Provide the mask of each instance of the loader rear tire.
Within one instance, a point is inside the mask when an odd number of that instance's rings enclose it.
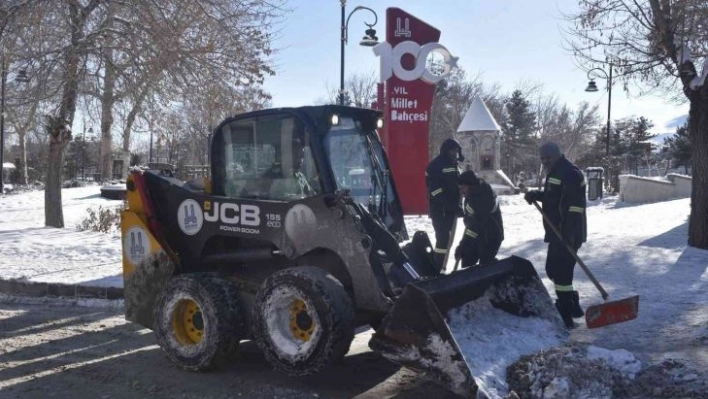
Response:
[[[173,277],[157,299],[154,310],[154,328],[159,346],[172,363],[185,370],[194,371],[208,370],[224,363],[236,349],[239,342],[246,334],[234,286],[230,281],[212,273],[195,273]]]
[[[342,284],[332,275],[317,267],[296,267],[275,273],[266,279],[256,297],[254,308],[253,334],[267,361],[277,370],[291,376],[304,376],[314,374],[343,358],[348,351],[354,336],[354,309],[350,298]]]

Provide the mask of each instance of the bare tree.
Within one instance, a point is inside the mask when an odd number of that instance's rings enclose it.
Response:
[[[477,76],[469,77],[463,69],[459,68],[453,71],[451,75],[436,85],[430,121],[429,153],[431,157],[437,156],[440,147],[446,139],[453,138],[465,114],[476,96],[487,97],[484,86]]]
[[[597,106],[592,106],[586,102],[581,102],[573,110],[567,105],[561,105],[554,96],[548,96],[541,99],[535,106],[540,141],[554,141],[564,150],[565,156],[571,159],[577,159],[580,154],[590,150],[591,144],[600,121]]]
[[[377,96],[377,89],[378,77],[373,71],[369,73],[357,74],[350,75],[345,81],[345,104],[355,107],[364,108],[370,108],[373,101],[375,101]],[[339,104],[339,88],[331,87],[327,84],[327,97],[316,100],[315,104]]]
[[[16,166],[18,169],[18,184],[27,184],[27,156],[26,139],[27,133],[36,127],[37,117],[41,102],[34,94],[37,88],[37,85],[27,87],[29,82],[21,82],[17,81],[17,73],[15,73],[15,81],[7,85],[6,101],[5,112],[7,126],[10,126],[16,135],[19,149],[19,162]],[[24,69],[21,70],[26,73]]]
[[[172,7],[166,9],[163,5],[150,2],[135,2],[129,7],[120,7],[110,2],[106,9],[107,32],[96,56],[100,59],[102,85],[98,94],[102,104],[102,178],[108,178],[112,173],[111,151],[113,118],[112,111],[117,102],[129,96],[136,114],[144,102],[159,98],[160,102],[178,101],[186,93],[193,93],[214,82],[240,89],[261,85],[264,77],[273,73],[268,60],[271,53],[270,39],[275,20],[282,11],[280,1],[172,0]],[[123,157],[129,152],[125,145],[130,142],[130,120],[123,125]]]
[[[16,38],[31,32],[41,32],[43,47],[29,46],[22,56],[29,64],[42,59],[48,67],[43,76],[52,78],[53,86],[47,84],[46,91],[59,93],[56,107],[46,119],[45,127],[49,136],[49,157],[45,196],[45,222],[47,226],[64,227],[61,200],[62,168],[65,148],[72,138],[71,129],[79,97],[91,94],[101,102],[102,172],[104,177],[111,175],[113,111],[117,103],[130,94],[137,114],[146,99],[158,101],[167,106],[188,89],[202,87],[215,82],[243,90],[262,85],[264,77],[273,73],[269,61],[274,20],[283,12],[281,1],[251,0],[174,0],[162,2],[132,0],[119,2],[100,0],[23,0],[0,6],[0,17],[3,39],[10,33]],[[146,90],[145,84],[134,84],[142,79],[151,81],[158,89]],[[129,141],[129,129],[124,134],[124,143]]]
[[[28,177],[27,135],[44,125],[41,115],[52,112],[50,104],[58,101],[59,89],[56,81],[59,76],[54,66],[56,55],[43,56],[48,41],[45,34],[48,30],[37,29],[33,27],[41,25],[46,10],[29,6],[38,1],[27,0],[11,2],[0,6],[0,16],[4,14],[13,18],[3,19],[0,32],[4,32],[0,45],[10,70],[9,74],[12,78],[8,83],[6,97],[7,105],[5,111],[7,124],[16,133],[19,150],[19,183],[26,184]]]
[[[64,31],[56,32],[68,39],[60,60],[61,64],[60,68],[62,91],[59,107],[53,114],[47,116],[46,130],[50,137],[50,142],[47,178],[45,186],[45,225],[53,227],[64,227],[61,193],[62,169],[65,148],[72,137],[71,127],[76,109],[79,82],[82,75],[81,64],[86,55],[88,39],[93,32],[87,32],[89,15],[95,11],[101,1],[91,0],[85,7],[77,1],[67,1],[62,9],[58,10],[57,17],[64,12],[68,15]]]
[[[662,90],[670,97],[677,98],[682,95],[689,104],[689,129],[692,146],[692,167],[693,173],[688,245],[708,250],[708,86],[704,84],[708,71],[708,0],[582,0],[579,13],[570,16],[574,24],[569,33],[569,44],[577,59],[587,68],[609,61],[613,63],[620,77],[625,83],[634,82],[643,88]],[[698,73],[694,59],[703,60],[702,72]]]

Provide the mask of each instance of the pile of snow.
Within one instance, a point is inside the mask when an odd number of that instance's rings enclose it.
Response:
[[[480,390],[490,398],[501,397],[507,394],[508,388],[506,381],[506,368],[522,355],[535,353],[539,351],[561,345],[567,338],[567,334],[560,324],[553,320],[531,317],[517,317],[494,307],[488,299],[482,298],[455,309],[449,313],[450,329]]]
[[[669,360],[642,370],[642,363],[626,350],[609,350],[586,344],[573,344],[554,348],[524,357],[510,366],[507,372],[511,395],[522,398],[555,399],[607,398],[705,398],[708,391],[706,376],[680,362]]]

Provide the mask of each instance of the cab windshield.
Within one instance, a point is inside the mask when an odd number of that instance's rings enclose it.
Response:
[[[325,140],[325,148],[334,176],[338,190],[349,190],[355,201],[367,207],[370,212],[378,214],[388,227],[392,227],[401,211],[397,201],[389,173],[388,167],[383,156],[383,150],[375,132],[365,132],[358,121],[348,118],[340,118],[340,124],[330,127]]]

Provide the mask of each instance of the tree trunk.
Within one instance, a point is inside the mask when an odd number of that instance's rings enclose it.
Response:
[[[125,179],[128,175],[130,170],[131,164],[130,166],[131,155],[130,151],[122,150],[123,166],[122,170],[121,171],[121,179]]]
[[[26,138],[26,131],[18,131],[18,137],[20,153],[20,165],[16,165],[19,171],[18,184],[25,185],[27,184],[27,161]]]
[[[688,245],[703,249],[708,249],[708,97],[708,90],[704,87],[695,95],[691,98],[689,114],[689,128],[692,152],[692,178],[691,211],[689,222],[689,236]]]
[[[113,123],[113,106],[115,101],[114,95],[116,72],[112,57],[114,52],[110,48],[105,51],[105,70],[103,94],[101,101],[102,112],[101,113],[101,125],[102,137],[100,146],[101,148],[101,180],[103,181],[112,179],[113,175],[112,170],[113,163],[112,156],[112,137],[111,130]]]
[[[122,177],[127,177],[131,166],[130,163],[131,154],[130,153],[130,134],[132,127],[132,121],[129,120],[126,124],[128,125],[125,130],[124,128],[122,149],[123,163]]]
[[[61,192],[62,176],[62,167],[49,167],[47,173],[45,195],[45,225],[53,227],[64,228],[64,223],[62,207],[62,197]],[[48,161],[49,165],[63,165],[64,157],[64,150],[67,144],[53,138],[50,141]]]
[[[146,86],[141,92],[133,107],[127,116],[123,134],[123,140],[122,147],[124,159],[124,163],[123,176],[127,176],[132,165],[130,165],[130,140],[133,126],[137,117],[137,115],[141,108],[144,99],[148,91]]]
[[[80,44],[84,36],[82,32],[85,21],[81,6],[77,3],[70,3],[68,8],[72,31],[71,40],[71,47],[66,54],[64,68],[62,75],[63,87],[60,107],[56,116],[48,116],[46,129],[48,133],[50,146],[45,184],[45,226],[63,228],[64,226],[61,198],[61,191],[63,160],[63,153],[68,143],[72,138],[71,129],[76,107],[78,84],[78,73],[81,50]]]
[[[100,177],[101,181],[106,181],[112,179],[112,154],[111,137],[110,132],[106,133],[104,132],[101,139],[99,152],[100,150]]]

